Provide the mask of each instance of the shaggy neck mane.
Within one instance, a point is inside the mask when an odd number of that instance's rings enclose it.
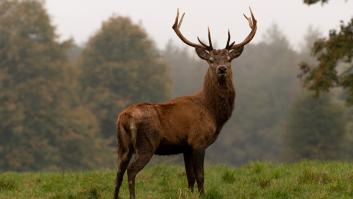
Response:
[[[206,106],[214,117],[218,130],[220,131],[224,124],[230,117],[234,108],[235,91],[232,80],[232,76],[231,74],[223,79],[222,81],[218,81],[217,77],[209,70],[205,76],[203,88],[202,92],[204,96],[204,99]]]

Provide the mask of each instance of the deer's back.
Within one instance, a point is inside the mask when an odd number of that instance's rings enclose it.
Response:
[[[215,140],[217,135],[215,133],[216,128],[214,120],[202,103],[197,97],[181,97],[162,104],[150,104],[146,103],[133,105],[124,110],[118,117],[130,118],[123,121],[128,122],[133,122],[137,129],[136,139],[147,139],[154,148],[156,154],[173,154],[180,153],[191,148],[204,148],[211,144]]]

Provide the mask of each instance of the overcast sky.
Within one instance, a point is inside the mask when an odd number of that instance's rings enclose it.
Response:
[[[263,39],[263,35],[270,26],[275,23],[279,26],[280,30],[287,36],[293,46],[297,47],[302,40],[309,26],[312,25],[317,28],[326,35],[329,29],[338,27],[340,19],[346,22],[353,16],[353,1],[337,0],[332,0],[332,2],[323,6],[319,4],[312,6],[303,5],[302,0],[288,0],[284,1],[276,0],[219,0],[209,1],[193,0],[149,0],[147,1],[135,0],[46,0],[46,6],[59,35],[61,39],[66,39],[72,37],[79,43],[83,43],[99,29],[102,22],[106,20],[114,14],[117,15],[129,16],[136,23],[140,23],[156,43],[161,50],[169,39],[173,39],[176,43],[181,45],[176,36],[171,28],[175,18],[177,8],[186,13],[183,24],[182,29],[183,34],[191,40],[196,41],[196,36],[203,38],[207,38],[207,26],[211,27],[212,36],[214,41],[222,46],[226,43],[228,27],[230,30],[233,38],[238,41],[243,39],[247,35],[250,29],[241,13],[249,14],[248,6],[251,6],[258,21],[258,32],[254,40],[256,42]]]

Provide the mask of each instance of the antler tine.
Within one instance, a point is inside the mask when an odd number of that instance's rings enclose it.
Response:
[[[229,46],[230,50],[232,48],[235,43],[235,41],[233,41]]]
[[[175,20],[175,21],[172,27],[173,29],[178,28],[180,28],[178,26],[179,12],[179,7],[177,10],[177,14]]]
[[[184,12],[179,22],[179,9],[177,9],[177,15],[175,19],[175,21],[172,27],[174,31],[181,40],[186,44],[192,47],[198,48],[202,48],[206,49],[206,47],[202,45],[197,44],[190,41],[184,37],[180,30],[180,27],[182,23],[185,13]]]
[[[210,46],[209,46],[203,42],[201,40],[198,36],[197,38],[198,40],[201,45],[205,48],[209,50],[210,50]]]
[[[229,44],[231,37],[229,29],[228,30],[228,36],[227,43],[225,48],[228,49],[230,48]]]
[[[180,29],[180,27],[183,21],[185,15],[185,11],[182,15],[182,16],[178,25],[178,29]]]
[[[200,44],[205,48],[207,48],[205,49],[209,51],[213,50],[212,42],[211,40],[210,29],[208,26],[208,37],[209,45],[208,45],[201,41],[201,40],[198,36],[197,38]]]
[[[251,17],[248,17],[244,14],[243,13],[244,16],[247,20],[249,24],[250,28],[253,28],[254,22],[255,21],[257,20],[255,19],[252,11],[250,7],[249,7],[251,15]]]
[[[210,29],[208,26],[208,33],[209,47],[211,51],[213,48],[211,38]]]
[[[232,45],[231,47],[232,49],[242,47],[247,44],[252,40],[256,33],[257,29],[257,20],[256,20],[250,7],[249,8],[251,16],[252,17],[247,17],[244,13],[244,16],[247,20],[251,29],[252,29],[248,36],[244,39],[244,41],[238,44]]]
[[[249,5],[249,8],[252,20],[254,23],[254,21],[257,22],[253,14],[251,7]]]
[[[183,21],[184,15],[185,17],[185,12],[183,13],[181,18],[179,22],[179,7],[177,10],[177,15],[175,19],[175,21],[172,27],[174,30],[175,28],[179,29]]]

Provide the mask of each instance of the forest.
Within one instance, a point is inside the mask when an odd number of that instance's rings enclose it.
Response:
[[[116,159],[116,129],[115,124],[118,113],[130,104],[142,102],[162,102],[177,96],[190,95],[201,89],[203,79],[207,69],[207,62],[200,60],[190,48],[177,46],[178,40],[171,40],[163,49],[159,49],[141,24],[136,24],[128,17],[113,15],[83,44],[77,44],[73,39],[61,41],[42,2],[33,0],[11,1],[0,1],[0,171],[49,171],[115,168]],[[321,32],[313,27],[308,29],[300,48],[294,48],[276,23],[267,30],[265,35],[256,35],[263,38],[260,42],[247,45],[242,55],[233,62],[233,76],[236,92],[235,109],[231,118],[223,129],[218,139],[208,150],[206,157],[208,163],[221,163],[238,166],[254,161],[292,162],[306,159],[323,160],[353,160],[353,154],[353,75],[352,71],[353,41],[352,21],[340,24],[340,30],[332,30],[327,38],[323,37]],[[181,162],[179,155],[164,159],[154,158],[158,161]],[[309,4],[319,1],[304,1]]]

